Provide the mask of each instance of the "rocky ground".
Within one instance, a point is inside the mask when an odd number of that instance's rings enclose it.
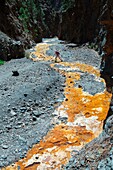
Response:
[[[64,100],[64,96],[63,92],[64,88],[65,77],[50,67],[50,63],[54,61],[44,61],[34,62],[28,59],[24,58],[22,59],[18,59],[7,62],[4,65],[0,66],[0,131],[0,167],[8,165],[24,157],[29,149],[34,145],[32,144],[38,143],[47,133],[53,126],[52,121],[54,117],[53,112],[60,104]],[[112,127],[113,119],[109,118],[105,126],[105,131],[96,139],[89,144],[88,144],[79,152],[73,152],[73,156],[65,168],[64,166],[63,169],[101,169],[112,168],[113,164],[112,151],[113,151],[112,146],[113,142],[112,135]],[[77,47],[72,44],[61,44],[63,43],[51,45],[46,55],[54,55],[54,51],[56,50],[60,51],[61,56],[64,62],[80,62],[91,65],[99,69],[101,61],[101,59],[95,51],[87,48],[88,47]],[[97,81],[93,81],[93,77],[88,76],[84,75],[79,83],[85,90],[93,95],[100,92],[104,90],[104,84]],[[93,89],[98,85],[97,91],[91,91],[90,86],[87,82],[92,80],[95,85]]]
[[[1,72],[0,80],[0,140],[0,167],[6,165],[15,161],[20,158],[24,157],[28,149],[35,143],[39,142],[42,137],[46,135],[46,134],[51,127],[50,121],[52,120],[51,112],[52,113],[54,109],[54,104],[58,103],[59,96],[63,101],[63,92],[62,94],[64,83],[65,78],[55,71],[51,69],[48,63],[43,62],[37,63],[39,62],[33,62],[25,58],[23,59],[13,60],[0,67],[0,74]],[[18,71],[19,75],[15,77],[13,71]]]
[[[112,116],[107,119],[107,120],[104,131],[100,134],[98,138],[95,139],[84,147],[80,152],[73,152],[73,156],[74,155],[70,160],[69,163],[62,169],[69,170],[104,170],[113,170],[113,135],[112,137],[113,131],[113,116]]]

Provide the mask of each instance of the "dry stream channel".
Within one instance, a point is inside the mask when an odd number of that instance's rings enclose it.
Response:
[[[99,56],[94,50],[88,49],[85,47],[80,48],[82,49],[74,48],[71,49],[73,51],[71,60],[67,55],[65,59],[65,53],[69,53],[70,47],[62,43],[56,39],[44,39],[42,43],[37,44],[34,51],[30,53],[29,58],[36,62],[45,61],[50,62],[50,66],[66,78],[64,90],[64,101],[56,108],[52,114],[54,118],[51,123],[55,125],[39,143],[34,145],[28,152],[25,158],[5,168],[2,168],[2,170],[50,170],[52,169],[57,170],[62,169],[62,165],[66,164],[74,153],[78,151],[87,143],[91,141],[95,138],[102,132],[103,128],[103,122],[107,115],[109,108],[111,98],[111,94],[106,91],[105,81],[100,77],[100,73],[98,64],[98,60]],[[63,60],[62,63],[59,59],[57,63],[54,62],[54,51],[56,50],[60,51],[61,56]],[[93,58],[91,59],[93,54],[96,61],[97,60],[96,65],[93,65]],[[81,57],[87,55],[87,58],[83,59]],[[80,50],[80,49],[83,55],[79,56]],[[65,50],[62,52],[62,48]],[[89,52],[89,55],[85,54]],[[90,54],[91,50],[91,55]]]

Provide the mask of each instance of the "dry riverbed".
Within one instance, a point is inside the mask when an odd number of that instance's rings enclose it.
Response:
[[[101,59],[97,52],[86,47],[79,48],[69,44],[65,44],[57,39],[44,39],[44,42],[39,44],[32,50],[27,52],[27,57],[32,60],[27,59],[13,60],[0,67],[1,75],[0,87],[1,87],[0,105],[1,109],[1,119],[0,126],[1,124],[0,137],[1,135],[0,159],[1,167],[5,166],[14,162],[16,163],[5,168],[7,170],[22,169],[36,169],[40,170],[47,169],[64,169],[64,166],[75,152],[79,152],[79,150],[89,142],[98,136],[102,132],[103,124],[108,112],[111,99],[111,94],[106,91],[106,85],[104,81],[100,76],[99,67],[100,67]],[[58,61],[58,63],[55,63],[54,54],[56,50],[60,52],[63,62]],[[13,71],[18,71],[19,75],[15,76]],[[70,164],[66,166],[69,168]],[[29,148],[33,146],[33,148]]]

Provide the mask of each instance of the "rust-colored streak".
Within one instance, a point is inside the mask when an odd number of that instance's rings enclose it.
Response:
[[[70,69],[75,70],[75,73],[72,74],[76,74],[77,70],[79,71],[79,70],[83,72],[88,72],[86,73],[94,74],[99,77],[100,75],[100,71],[92,66],[86,64],[74,62],[73,63],[69,62],[64,62],[60,63],[61,66],[70,67]],[[51,64],[52,67],[55,67],[56,70],[58,70],[56,66],[56,64]]]
[[[28,152],[25,158],[17,162],[12,166],[6,167],[5,170],[18,170],[18,166],[22,170],[51,170],[53,169],[58,170],[60,169],[62,164],[66,164],[69,160],[71,156],[71,152],[74,148],[78,150],[96,137],[101,133],[103,124],[103,119],[104,121],[108,112],[111,96],[111,94],[106,91],[97,94],[93,96],[87,93],[85,93],[81,87],[76,88],[74,85],[76,81],[80,79],[81,75],[81,72],[86,72],[90,74],[93,74],[98,77],[100,76],[99,71],[93,67],[85,64],[77,63],[73,63],[63,62],[59,63],[58,69],[56,64],[51,64],[51,68],[52,67],[66,76],[66,83],[65,81],[66,86],[64,90],[65,99],[62,103],[61,107],[59,107],[56,111],[57,114],[62,116],[62,112],[67,115],[68,119],[67,123],[59,123],[59,125],[55,125],[53,129],[49,131],[47,135],[41,140],[39,144],[34,145],[32,149],[28,151]],[[47,60],[43,46],[38,46],[38,50],[35,54],[40,58],[43,50],[43,56],[44,54],[43,60]],[[46,51],[48,49],[48,45],[45,48]],[[71,70],[75,70],[72,73]],[[64,68],[66,69],[61,69]]]
[[[64,124],[59,125],[55,126],[39,144],[35,145],[34,146],[28,153],[26,157],[22,160],[15,164],[15,167],[13,167],[12,166],[12,170],[15,169],[17,169],[18,166],[21,167],[21,170],[27,170],[34,169],[34,170],[43,163],[50,164],[52,159],[52,161],[55,161],[50,169],[53,167],[53,168],[57,168],[56,167],[60,169],[61,165],[66,163],[69,160],[70,156],[70,150],[72,149],[69,149],[70,147],[82,145],[92,140],[94,137],[93,133],[91,131],[87,131],[84,127],[75,126],[77,127],[70,127]],[[29,160],[33,158],[31,157],[36,154],[38,153],[38,156],[37,154],[34,162],[28,163]],[[38,157],[43,157],[43,154],[47,154],[41,161],[43,162],[39,162]],[[10,168],[6,168],[6,170],[9,170],[11,167]],[[48,150],[50,154],[48,157],[48,152]],[[64,152],[65,150],[65,154],[64,156]],[[63,152],[63,156],[61,155]]]
[[[111,96],[107,91],[101,94],[97,94],[93,96],[89,95],[88,95],[84,93],[83,92],[81,88],[76,88],[72,87],[70,88],[65,88],[65,92],[66,100],[63,102],[64,108],[67,108],[67,112],[69,117],[68,116],[68,121],[71,122],[73,122],[76,115],[77,114],[82,113],[87,117],[94,116],[98,116],[98,120],[100,121],[105,119],[109,108],[110,98]]]
[[[80,79],[80,74],[76,72],[64,72],[62,73],[66,75],[66,87],[64,93],[66,98],[64,102],[63,103],[65,109],[66,109],[68,116],[68,120],[69,122],[73,122],[76,115],[77,114],[83,113],[86,117],[97,116],[99,121],[105,120],[106,117],[108,112],[111,96],[111,94],[106,91],[105,91],[102,93],[97,94],[93,96],[83,92],[82,88],[81,87],[79,88],[74,87],[75,81],[76,79],[76,81]],[[96,75],[98,78],[100,75],[99,70],[98,70],[91,66],[85,64],[77,63],[69,63],[65,62],[67,63],[61,63],[60,65],[66,66],[70,66],[70,68],[74,69],[78,69],[78,68],[83,72],[87,72],[87,73]],[[54,64],[50,65],[53,67],[56,65]],[[100,80],[103,81],[104,83],[104,80]]]
[[[42,60],[43,62],[43,60],[48,61],[53,61],[53,56],[48,56],[46,53],[46,52],[49,48],[50,45],[42,43],[38,44],[35,48],[35,52],[30,53],[37,57],[33,58],[31,54],[29,58],[34,61],[38,61]]]

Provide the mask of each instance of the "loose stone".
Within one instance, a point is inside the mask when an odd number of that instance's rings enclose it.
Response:
[[[34,116],[39,117],[42,113],[36,110],[37,111],[34,111],[32,112]]]
[[[16,116],[18,114],[12,110],[11,109],[11,114],[12,116]]]
[[[8,149],[8,145],[3,144],[2,147],[4,149]]]

